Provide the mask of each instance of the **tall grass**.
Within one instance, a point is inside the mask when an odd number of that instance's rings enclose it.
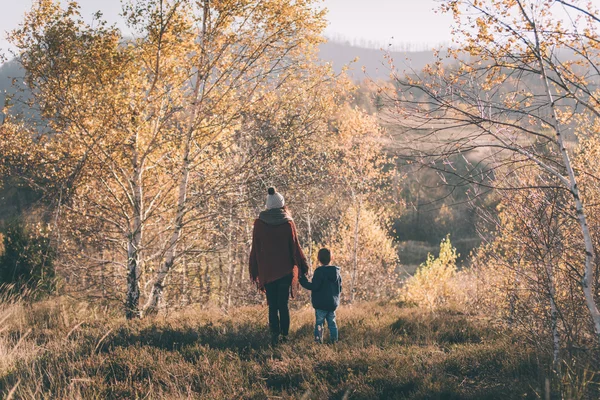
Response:
[[[32,304],[16,303],[0,307],[0,396],[24,399],[95,399],[118,398],[181,399],[262,399],[271,398],[294,399],[482,399],[537,398],[544,388],[545,368],[549,363],[513,337],[487,321],[462,315],[439,312],[435,315],[395,304],[369,303],[343,307],[338,312],[341,342],[336,345],[318,345],[313,342],[313,310],[305,306],[293,311],[290,341],[275,348],[269,346],[266,307],[248,307],[226,312],[191,308],[166,316],[134,321],[130,321],[87,303],[59,298]]]

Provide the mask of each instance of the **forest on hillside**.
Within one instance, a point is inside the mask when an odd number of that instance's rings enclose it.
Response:
[[[90,25],[82,20],[76,1],[62,6],[51,0],[38,0],[17,29],[8,34],[16,57],[0,66],[0,88],[4,105],[0,114],[0,301],[27,319],[21,308],[35,304],[41,314],[54,315],[50,303],[67,298],[100,307],[111,320],[123,315],[128,325],[115,325],[88,350],[101,353],[104,339],[120,344],[112,329],[126,331],[174,313],[217,309],[224,313],[264,304],[265,295],[250,282],[248,267],[254,220],[264,207],[269,186],[283,194],[311,269],[317,268],[317,250],[330,247],[344,283],[343,306],[370,307],[361,303],[418,308],[429,329],[427,342],[455,351],[434,331],[458,314],[499,330],[538,360],[528,374],[544,381],[546,398],[592,398],[598,394],[600,354],[600,215],[598,163],[600,124],[600,19],[594,6],[577,0],[444,1],[439,7],[456,20],[453,45],[430,53],[420,52],[407,70],[391,51],[360,50],[386,73],[360,76],[327,61],[327,50],[339,56],[356,50],[325,40],[326,12],[315,6],[318,0],[134,1],[123,4],[123,17],[133,37],[104,22],[100,13]],[[390,322],[373,336],[385,346],[398,344],[394,335],[420,335],[417,328]],[[17,389],[23,368],[14,357],[0,368],[0,381]],[[487,337],[503,349],[510,346],[485,329],[459,343],[484,343]],[[70,337],[69,322],[81,314],[68,305],[57,330]],[[510,368],[500,367],[502,386],[524,360],[514,357]],[[16,349],[28,334],[8,337],[4,348]],[[554,17],[558,7],[572,15],[572,26]],[[246,327],[257,344],[262,336],[248,320]],[[301,385],[291,384],[280,392],[298,396]],[[438,390],[427,378],[405,393],[421,393],[417,387],[425,381],[429,390]],[[35,388],[54,395],[63,388]],[[327,388],[323,393],[342,398],[343,394]],[[263,354],[252,360],[262,369]],[[43,329],[31,321],[19,325]],[[309,299],[304,291],[298,307]]]

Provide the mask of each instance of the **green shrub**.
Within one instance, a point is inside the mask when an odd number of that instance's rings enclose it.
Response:
[[[9,225],[2,237],[2,248],[0,252],[0,290],[4,296],[9,295],[16,295],[23,298],[37,298],[42,294],[51,292],[54,288],[55,274],[53,263],[55,256],[55,252],[50,243],[49,239],[38,225],[28,229],[22,221],[15,221]]]
[[[448,235],[441,243],[439,257],[435,258],[432,254],[428,254],[427,261],[421,265],[414,275],[414,276],[408,279],[403,289],[402,300],[419,306],[428,308],[430,311],[434,311],[443,306],[448,305],[449,300],[452,296],[454,289],[453,280],[457,272],[456,261],[458,256],[455,249],[452,246]]]

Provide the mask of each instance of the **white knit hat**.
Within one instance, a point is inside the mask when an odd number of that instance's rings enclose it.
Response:
[[[284,207],[285,203],[284,197],[279,193],[277,193],[273,187],[268,188],[268,192],[266,204],[266,208],[269,209],[273,209],[280,208]]]

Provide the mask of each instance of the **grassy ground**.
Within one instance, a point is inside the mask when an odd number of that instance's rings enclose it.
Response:
[[[31,305],[0,305],[0,397],[70,399],[138,398],[266,399],[489,399],[537,398],[543,380],[541,361],[530,351],[485,321],[461,315],[430,315],[413,308],[403,308],[395,304],[366,304],[342,307],[338,313],[341,343],[334,345],[317,345],[312,342],[313,312],[307,307],[293,311],[291,341],[276,348],[270,348],[266,326],[266,307],[241,308],[228,313],[190,309],[165,316],[129,322],[84,303],[56,299]]]

